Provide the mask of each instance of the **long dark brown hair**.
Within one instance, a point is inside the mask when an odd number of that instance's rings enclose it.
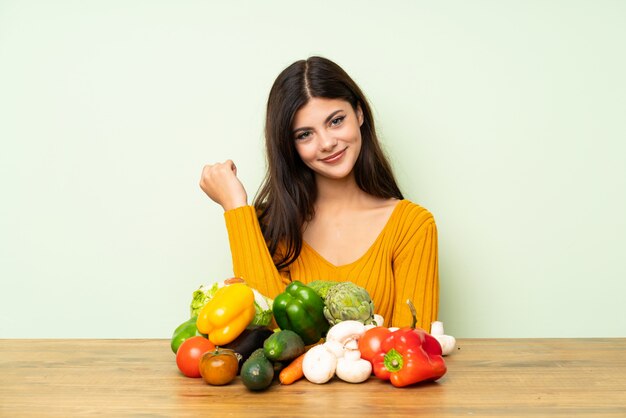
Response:
[[[315,56],[291,64],[279,74],[272,87],[268,98],[265,129],[267,164],[267,173],[254,201],[262,231],[275,264],[279,270],[288,266],[299,256],[302,246],[302,225],[313,217],[317,190],[314,172],[303,163],[296,150],[292,131],[295,114],[313,97],[346,100],[356,112],[358,105],[362,109],[364,121],[360,128],[362,140],[361,151],[354,168],[356,183],[365,192],[376,197],[404,199],[396,182],[390,165],[379,144],[370,107],[360,88],[339,65],[325,58]],[[278,254],[279,247],[285,249]]]

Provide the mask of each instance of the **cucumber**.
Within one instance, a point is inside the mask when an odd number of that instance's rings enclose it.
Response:
[[[263,348],[259,348],[253,352],[250,356],[244,363],[241,369],[240,377],[246,387],[251,390],[256,391],[264,390],[270,386],[274,377],[274,367],[270,361],[265,357]]]
[[[293,331],[289,330],[281,330],[273,334],[266,339],[263,347],[265,356],[270,360],[281,362],[293,360],[305,352],[305,346],[301,337]]]

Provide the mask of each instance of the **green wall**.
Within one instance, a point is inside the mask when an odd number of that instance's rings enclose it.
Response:
[[[569,337],[626,336],[624,295],[626,291],[626,122],[626,3],[619,1],[330,2],[254,1],[4,1],[0,2],[0,307],[0,337],[169,337],[174,327],[187,318],[190,295],[199,285],[232,275],[222,211],[199,190],[198,181],[203,164],[233,158],[251,197],[264,174],[262,134],[265,101],[273,79],[290,63],[317,53],[337,61],[360,84],[372,102],[380,132],[407,197],[433,211],[439,227],[441,313],[447,332],[460,337]]]

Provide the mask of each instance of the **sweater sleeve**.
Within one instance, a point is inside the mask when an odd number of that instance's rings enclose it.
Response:
[[[406,302],[408,298],[412,301],[417,311],[417,326],[430,332],[431,323],[437,320],[439,296],[438,265],[437,232],[436,225],[432,216],[429,212],[422,208],[419,214],[412,213],[407,220],[410,226],[401,242],[401,246],[393,264],[396,291],[392,321],[393,326],[410,326],[412,319],[410,310]]]
[[[245,206],[226,211],[224,214],[232,258],[234,275],[243,278],[248,285],[270,298],[274,298],[285,289],[286,285],[290,282],[288,272],[278,272],[274,264],[265,241],[253,206]]]

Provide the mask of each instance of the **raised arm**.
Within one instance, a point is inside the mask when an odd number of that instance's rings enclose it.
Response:
[[[200,184],[201,188],[209,197],[223,208],[229,239],[233,264],[233,271],[235,276],[243,278],[250,286],[267,296],[273,298],[281,292],[289,281],[287,273],[280,274],[275,267],[268,249],[263,237],[254,208],[247,205],[247,194],[243,185],[237,177],[237,170],[233,161],[228,160],[222,163],[207,165],[203,168]]]
[[[432,216],[427,210],[416,206],[416,209],[412,210],[406,221],[408,226],[400,240],[398,253],[394,260],[394,273],[396,293],[392,321],[392,326],[409,326],[412,321],[410,310],[406,302],[409,298],[413,303],[417,312],[417,325],[430,333],[431,322],[437,321],[439,298],[438,263],[437,232],[436,225]]]
[[[290,283],[288,273],[279,273],[274,264],[263,236],[254,207],[250,206],[244,206],[224,212],[229,239],[234,271],[235,276],[243,278],[248,284],[270,298],[274,298],[285,289],[286,285]]]

